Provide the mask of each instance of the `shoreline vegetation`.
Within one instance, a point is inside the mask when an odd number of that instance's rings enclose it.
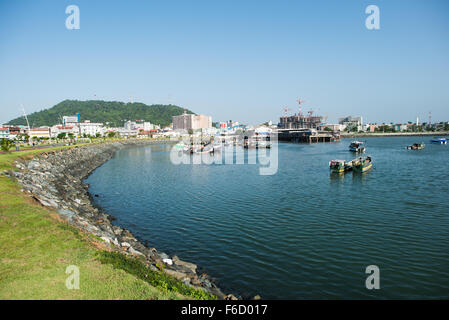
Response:
[[[112,224],[113,217],[92,205],[86,185],[82,181],[94,170],[112,157],[116,151],[124,147],[169,142],[151,139],[124,140],[116,139],[103,143],[62,146],[0,154],[0,290],[0,299],[237,299],[232,294],[224,295],[206,274],[196,275],[197,266],[143,245],[127,230]],[[66,267],[76,265],[80,271],[80,290],[70,290],[66,288]]]

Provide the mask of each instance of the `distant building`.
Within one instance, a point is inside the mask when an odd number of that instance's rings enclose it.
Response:
[[[212,117],[203,115],[187,114],[185,111],[183,115],[177,116],[173,116],[173,130],[186,130],[193,129],[191,130],[202,129],[212,128]]]
[[[78,124],[80,121],[80,115],[78,112],[76,115],[72,116],[63,116],[62,121],[63,121],[63,125],[65,125]]]
[[[319,127],[320,130],[326,130],[326,128],[328,128],[327,130],[330,130],[335,132],[344,130],[345,128],[345,126],[341,124],[324,124]]]
[[[407,131],[408,127],[406,124],[396,124],[394,125],[393,126],[393,130],[398,131]]]
[[[10,137],[10,129],[8,128],[0,128],[0,139],[9,139]]]
[[[143,125],[143,130],[145,131],[149,131],[154,129],[154,125],[149,122],[144,122]]]
[[[50,132],[51,136],[52,137],[56,138],[59,134],[64,133],[67,135],[70,133],[74,135],[74,136],[78,136],[79,132],[79,130],[76,126],[72,125],[55,125],[50,128]]]
[[[366,131],[374,133],[372,132],[375,132],[378,127],[378,125],[376,124],[367,124],[367,126]]]
[[[284,116],[280,117],[280,121],[278,125],[279,129],[316,129],[322,124],[323,117],[319,116],[305,115],[298,115],[297,114],[290,116]]]
[[[227,123],[225,122],[217,122],[216,124],[216,128],[220,129],[224,129],[227,128]]]
[[[137,129],[137,125],[136,122],[132,121],[129,121],[129,120],[124,123],[124,128],[127,130],[135,130]]]
[[[50,138],[51,136],[51,132],[49,127],[41,127],[39,128],[33,128],[28,131],[28,134],[31,139],[34,137],[41,138]]]
[[[134,129],[120,128],[120,127],[118,128],[111,128],[107,130],[106,134],[109,132],[115,132],[121,136],[122,137],[126,138],[133,137],[137,137],[139,132],[138,130]]]
[[[81,135],[85,135],[83,134],[89,135],[94,137],[98,134],[103,135],[105,131],[105,127],[104,129],[103,123],[94,123],[87,120],[79,124],[79,130]]]
[[[229,120],[228,122],[227,120],[226,127],[228,128],[232,128],[240,125],[240,122],[231,120]]]
[[[347,128],[346,129],[350,131],[355,129],[358,131],[362,131],[363,129],[363,119],[360,115],[360,117],[356,117],[348,116],[349,117],[341,118],[339,120],[339,124],[343,125]]]

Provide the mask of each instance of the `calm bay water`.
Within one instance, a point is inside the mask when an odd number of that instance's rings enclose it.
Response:
[[[225,292],[233,292],[248,297],[258,294],[267,299],[392,298],[449,298],[449,145],[431,145],[428,137],[362,138],[367,141],[367,155],[371,155],[375,167],[364,175],[348,173],[344,177],[329,174],[328,162],[333,159],[351,160],[354,156],[348,150],[349,140],[344,138],[341,142],[308,145],[280,143],[279,148],[279,167],[276,175],[260,176],[256,165],[173,165],[169,159],[170,146],[151,146],[120,150],[111,160],[93,172],[86,182],[90,184],[90,193],[99,195],[94,201],[117,219],[116,224],[127,228],[143,242],[169,254],[177,254],[181,259],[195,263],[216,279]],[[377,265],[380,269],[380,290],[367,290],[365,268],[369,265]],[[406,145],[423,141],[427,144],[424,150],[405,150]]]

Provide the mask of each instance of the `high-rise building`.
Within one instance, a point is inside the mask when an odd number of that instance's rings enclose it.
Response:
[[[193,129],[191,130],[201,129],[212,128],[212,117],[203,115],[187,114],[185,111],[184,114],[177,116],[172,116],[173,122],[173,130],[186,130]]]

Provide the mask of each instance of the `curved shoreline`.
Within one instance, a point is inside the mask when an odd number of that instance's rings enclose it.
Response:
[[[345,138],[366,137],[409,137],[413,136],[420,137],[444,136],[448,136],[449,132],[397,132],[385,133],[375,132],[373,133],[341,133],[341,138]]]
[[[87,185],[83,181],[97,168],[112,158],[117,151],[126,147],[140,146],[167,143],[166,141],[119,141],[121,142],[104,143],[95,145],[77,146],[68,149],[44,151],[30,160],[17,160],[14,164],[20,171],[10,171],[9,175],[17,180],[25,192],[45,206],[55,209],[69,224],[86,231],[103,240],[110,249],[128,255],[144,258],[146,265],[153,271],[163,271],[167,274],[194,288],[202,289],[220,299],[236,299],[232,294],[226,296],[206,274],[197,275],[197,265],[180,260],[176,255],[171,257],[153,248],[148,248],[133,236],[129,230],[112,224],[114,218],[93,204]]]

